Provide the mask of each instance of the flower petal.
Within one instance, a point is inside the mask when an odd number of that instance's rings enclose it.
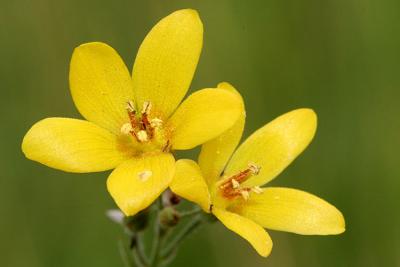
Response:
[[[202,23],[196,11],[189,9],[185,9],[176,11],[158,22],[148,34],[141,45],[135,61],[132,74],[133,84],[137,101],[139,108],[146,101],[151,101],[155,111],[160,113],[165,119],[174,111],[186,93],[192,80],[199,58],[202,46],[203,32],[203,28]]]
[[[174,177],[170,185],[170,189],[176,194],[186,199],[196,203],[206,212],[209,212],[210,207],[211,203],[210,198],[210,194],[206,183],[203,177],[200,169],[198,165],[194,161],[190,160],[183,159],[177,161],[175,167],[176,165],[175,173]]]
[[[242,103],[240,97],[236,94],[220,89],[203,89],[192,94],[184,101],[172,116],[169,121],[173,132],[171,143],[173,149],[189,149],[208,141],[216,137],[231,127],[235,123],[242,112]]]
[[[315,133],[317,124],[317,117],[313,110],[309,109],[298,109],[280,116],[255,132],[237,149],[227,166],[225,173],[229,176],[247,168],[249,163],[253,163],[261,168],[259,174],[251,178],[242,184],[245,186],[252,186],[265,184],[274,178],[288,166],[308,145],[311,141]]]
[[[81,45],[74,50],[71,61],[69,78],[72,97],[79,111],[86,119],[115,133],[119,133],[121,127],[125,122],[129,121],[126,109],[126,102],[134,98],[130,74],[121,58],[113,48],[103,43],[95,42]]]
[[[244,216],[256,222],[266,228],[275,230],[291,232],[306,235],[324,235],[339,234],[345,231],[345,222],[343,216],[340,211],[330,204],[320,198],[306,192],[294,189],[286,188],[265,188],[263,194],[252,194],[248,201],[243,201],[242,205],[238,206],[235,210]]]
[[[213,213],[227,228],[236,233],[248,241],[253,247],[261,256],[266,257],[271,253],[273,243],[271,239],[267,232],[258,224],[248,219],[237,214],[226,211],[222,209],[214,208]]]
[[[38,122],[28,131],[23,140],[22,149],[27,158],[41,163],[47,166],[69,172],[90,172],[103,171],[114,168],[120,163],[128,158],[128,153],[120,148],[117,137],[106,130],[90,122],[75,119],[63,118],[48,118]]]
[[[127,216],[131,216],[146,208],[167,188],[173,177],[174,173],[174,167],[175,161],[171,153],[158,153],[156,154],[145,154],[140,157],[135,157],[123,163],[112,172],[107,181],[107,186],[108,190],[118,206]]]
[[[232,127],[216,138],[202,145],[201,150],[198,161],[203,174],[209,186],[217,180],[224,169],[229,159],[232,155],[240,140],[243,132],[245,121],[245,112],[243,100],[240,95],[233,86],[228,83],[224,82],[218,85],[218,88],[226,90],[237,94],[241,98],[242,104],[242,111],[237,121]]]

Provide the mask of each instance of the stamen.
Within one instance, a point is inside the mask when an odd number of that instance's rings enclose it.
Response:
[[[243,198],[243,199],[247,201],[249,199],[250,195],[248,191],[246,190],[241,190],[240,193]]]
[[[248,166],[249,170],[251,171],[253,175],[258,175],[261,169],[262,168],[253,163],[249,163]]]
[[[233,179],[231,180],[232,186],[232,188],[236,189],[240,187],[240,184],[237,180]]]
[[[153,104],[149,101],[144,101],[141,112],[140,114],[135,108],[135,103],[131,100],[126,102],[126,107],[130,123],[123,124],[120,130],[124,134],[130,134],[135,137],[138,142],[145,142],[152,141],[155,135],[162,134],[159,130],[163,126],[164,122],[159,118],[155,117],[151,118],[150,113]],[[169,150],[170,146],[168,141],[166,146],[161,149],[165,150]]]
[[[148,140],[148,136],[146,131],[145,130],[141,130],[137,133],[137,137],[140,142],[147,142]]]
[[[163,121],[160,119],[158,118],[154,118],[150,120],[150,123],[151,127],[156,128],[158,128],[162,126],[163,125]]]
[[[126,110],[127,108],[128,112],[133,112],[131,113],[135,112],[134,102],[131,100],[130,99],[127,103]]]
[[[162,150],[164,152],[169,152],[169,151],[171,147],[170,141],[168,139]]]
[[[152,107],[152,105],[150,101],[146,101],[143,103],[143,107],[141,113],[144,114],[149,114]]]
[[[121,128],[120,130],[121,132],[122,133],[126,135],[127,135],[133,132],[133,128],[131,124],[132,123],[125,123]]]
[[[222,180],[219,184],[219,188],[222,195],[228,199],[233,199],[239,196],[243,197],[246,200],[248,200],[250,196],[250,192],[253,192],[259,194],[263,192],[263,189],[257,186],[251,188],[249,187],[241,187],[241,184],[248,180],[251,176],[258,175],[260,171],[261,167],[260,167],[253,163],[249,163],[247,169],[243,170],[236,174],[228,178]]]
[[[261,194],[263,191],[263,189],[262,188],[258,186],[255,186],[251,188],[251,191],[257,194]]]

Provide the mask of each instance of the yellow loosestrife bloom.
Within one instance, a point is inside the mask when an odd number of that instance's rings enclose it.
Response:
[[[306,235],[322,235],[339,234],[345,231],[345,221],[340,211],[325,201],[313,195],[296,189],[272,187],[264,188],[260,187],[273,179],[287,167],[307,146],[311,141],[316,131],[317,121],[316,114],[310,109],[298,109],[282,115],[255,132],[235,151],[242,135],[245,119],[244,108],[241,116],[234,126],[217,138],[205,143],[202,147],[198,164],[190,160],[180,160],[176,162],[176,169],[175,176],[170,186],[175,193],[200,205],[205,212],[211,212],[229,229],[235,232],[247,240],[261,256],[268,257],[272,248],[272,241],[264,228],[275,230],[286,231]],[[225,82],[218,86],[228,91],[235,92],[234,88]]]
[[[108,190],[122,211],[127,215],[133,215],[150,205],[168,186],[172,179],[175,168],[175,161],[171,151],[192,148],[216,137],[232,126],[240,115],[241,109],[241,100],[236,94],[219,89],[203,89],[192,94],[178,107],[189,87],[197,65],[202,46],[203,32],[202,23],[196,11],[187,9],[177,11],[166,17],[153,27],[140,46],[131,76],[126,66],[115,50],[106,44],[97,42],[84,44],[75,49],[72,56],[70,68],[70,88],[75,105],[86,120],[63,118],[48,118],[38,122],[29,130],[23,140],[22,149],[26,156],[30,159],[60,170],[79,173],[103,171],[115,168],[107,180]]]

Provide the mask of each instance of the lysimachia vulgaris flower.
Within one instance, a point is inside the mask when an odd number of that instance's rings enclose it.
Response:
[[[216,137],[232,126],[240,115],[242,102],[238,96],[224,90],[212,88],[200,90],[191,95],[178,106],[188,90],[197,65],[202,46],[203,32],[202,23],[196,11],[187,9],[177,11],[166,17],[154,26],[140,46],[131,76],[126,66],[115,50],[106,44],[97,42],[83,44],[75,49],[72,56],[69,76],[71,93],[76,107],[86,120],[66,118],[48,118],[40,121],[33,126],[24,137],[22,149],[28,158],[53,168],[76,173],[96,172],[114,169],[107,181],[108,190],[121,210],[127,215],[133,215],[150,205],[168,186],[172,179],[175,168],[175,161],[171,151],[190,149]]]
[[[171,184],[171,190],[183,197],[200,205],[205,212],[212,213],[229,229],[235,232],[247,240],[261,256],[268,257],[272,248],[272,240],[264,228],[306,235],[324,235],[339,234],[345,231],[345,223],[341,212],[325,201],[313,195],[296,189],[277,187],[260,187],[273,179],[287,167],[307,146],[311,141],[315,133],[317,124],[317,117],[313,110],[304,108],[291,111],[275,119],[255,132],[234,151],[241,138],[245,121],[245,114],[243,109],[242,115],[233,127],[223,134],[203,145],[199,158],[198,164],[191,160],[177,160],[175,176]],[[218,86],[234,93],[234,88],[225,82]]]

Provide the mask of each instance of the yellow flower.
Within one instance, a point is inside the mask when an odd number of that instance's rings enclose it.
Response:
[[[256,250],[259,254],[265,257],[269,255],[272,248],[272,241],[264,228],[275,230],[286,231],[306,235],[318,235],[341,234],[345,229],[345,223],[342,214],[333,206],[318,197],[296,189],[272,187],[264,188],[260,187],[274,178],[281,172],[305,149],[312,139],[316,131],[317,121],[316,115],[311,109],[297,109],[281,116],[259,129],[234,151],[240,140],[244,126],[245,116],[244,109],[240,118],[232,128],[217,138],[203,145],[199,158],[199,165],[190,160],[180,160],[176,162],[176,169],[175,176],[170,186],[175,193],[191,201],[198,203],[204,211],[212,213],[229,229],[235,232],[247,240]],[[230,91],[236,91],[233,87],[225,82],[218,86]]]
[[[141,45],[136,58],[131,77],[126,66],[115,50],[106,44],[97,42],[84,44],[75,49],[72,56],[69,75],[71,92],[75,105],[86,120],[63,118],[48,118],[38,122],[29,130],[23,140],[22,149],[26,156],[30,159],[60,170],[79,173],[103,171],[115,168],[107,180],[108,190],[122,211],[127,215],[132,215],[150,205],[168,186],[174,174],[175,162],[171,150],[190,149],[216,137],[232,126],[240,115],[242,102],[237,95],[220,89],[211,88],[200,90],[192,94],[178,107],[190,84],[197,65],[202,46],[203,30],[202,23],[196,11],[187,9],[177,11],[166,17],[153,27]]]

